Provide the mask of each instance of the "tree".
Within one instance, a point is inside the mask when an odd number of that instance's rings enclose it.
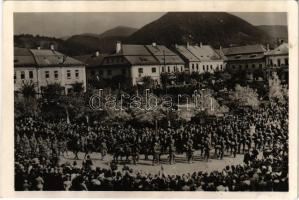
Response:
[[[230,98],[234,104],[238,105],[239,106],[244,107],[248,106],[252,108],[257,108],[259,105],[259,100],[257,92],[251,88],[247,87],[243,87],[238,84],[237,84],[235,88],[235,91],[231,93]]]
[[[168,74],[166,73],[161,73],[160,77],[161,83],[164,89],[165,88],[166,88],[170,81],[170,78]]]
[[[34,83],[31,81],[27,82],[24,82],[20,90],[20,94],[21,93],[23,97],[22,99],[17,95],[15,95],[15,112],[16,116],[29,115],[37,115],[38,111],[39,113],[39,108],[38,101],[36,98],[36,93]]]
[[[272,100],[276,100],[280,102],[281,103],[285,103],[285,99],[284,96],[285,92],[281,84],[281,82],[277,74],[277,73],[274,72],[271,78],[269,78],[269,99]]]
[[[177,72],[176,75],[176,82],[179,83],[189,83],[191,79],[190,80],[190,75],[184,72]]]
[[[20,91],[25,99],[34,98],[35,98],[36,93],[34,83],[31,81],[27,82],[23,82],[22,86],[20,90]]]
[[[152,89],[154,87],[155,83],[155,81],[151,78],[153,77],[147,76],[146,76],[142,78],[143,85],[143,89]]]
[[[73,92],[76,94],[82,94],[84,90],[83,83],[81,82],[77,82],[73,84],[72,83]]]

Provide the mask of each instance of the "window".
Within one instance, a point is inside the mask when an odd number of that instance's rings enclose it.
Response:
[[[177,70],[175,66],[173,68],[174,73],[175,72],[177,71]]]
[[[152,73],[156,73],[156,68],[154,66],[152,69]]]
[[[183,71],[183,67],[181,65],[181,73]]]
[[[192,64],[192,70],[194,70],[194,64]]]
[[[223,66],[221,64],[220,67],[221,71],[223,68]]]
[[[273,66],[273,62],[271,58],[270,61],[270,65]]]
[[[78,80],[79,76],[79,70],[75,70],[75,76]]]
[[[14,72],[14,80],[16,80],[17,79],[16,72]]]
[[[138,73],[141,73],[139,74],[143,73],[143,68],[138,68]]]
[[[262,64],[259,64],[259,69],[262,69]]]
[[[168,72],[170,72],[170,67],[168,65]]]
[[[281,60],[279,59],[277,59],[277,63],[279,67],[281,64]]]
[[[165,69],[163,65],[162,70],[162,72],[165,72]]]
[[[67,79],[71,79],[71,71],[69,70],[67,70]]]
[[[33,79],[33,71],[29,71],[29,78],[32,79]]]
[[[112,71],[111,70],[107,70],[107,73],[109,76],[112,75]]]
[[[45,71],[45,78],[49,78],[49,71]]]
[[[25,79],[25,72],[23,71],[21,71],[21,79]]]
[[[198,64],[196,64],[196,68],[198,72],[199,67],[198,69]]]
[[[211,71],[213,68],[213,66],[211,64],[210,67]]]
[[[54,71],[54,78],[57,79],[58,79],[58,71]]]
[[[205,71],[205,65],[203,65],[203,71]]]
[[[288,58],[285,58],[285,65],[289,65],[288,60]]]

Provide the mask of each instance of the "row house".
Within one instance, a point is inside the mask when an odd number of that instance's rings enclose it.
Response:
[[[104,57],[108,55],[109,54],[102,54],[98,51],[97,51],[93,54],[91,54],[79,56],[75,56],[74,58],[86,64],[86,79],[87,83],[88,83],[93,80],[99,80],[101,76],[102,77],[110,74],[109,70],[104,71],[101,67]]]
[[[269,70],[269,72],[280,70],[282,72],[278,75],[280,75],[280,79],[283,81],[288,81],[289,63],[289,52],[288,43],[282,43],[274,49],[267,52],[266,53],[266,63],[267,67]]]
[[[114,54],[104,57],[103,61],[100,67],[100,69],[108,72],[103,74],[103,78],[111,78],[120,75],[124,76],[130,80],[130,84],[135,85],[142,82],[143,77],[149,76],[154,80],[156,84],[160,84],[160,77],[161,73],[171,73],[180,72],[184,71],[184,61],[177,55],[166,47],[162,45],[158,45],[154,43],[150,45],[144,45],[122,44],[119,42],[117,42],[116,47],[116,51]]]
[[[289,63],[289,52],[288,43],[283,43],[279,45],[279,46],[274,49],[267,52],[266,53],[266,65],[269,67],[288,67]]]
[[[226,66],[229,71],[235,71],[240,70],[253,71],[259,69],[264,69],[266,65],[265,60],[265,53],[268,51],[262,45],[258,44],[259,45],[249,45],[233,47],[226,48],[220,49],[221,53],[227,58],[226,63],[227,61],[227,66]]]
[[[122,44],[118,41],[116,45],[116,50],[114,54],[104,57],[101,67],[101,70],[106,71],[103,75],[104,78],[111,78],[115,76],[121,75],[127,78],[132,86],[142,82],[142,77],[150,76],[154,81],[158,83],[160,78],[159,67],[160,63],[147,49],[144,45]]]
[[[51,49],[31,49],[14,47],[14,90],[19,91],[25,83],[32,82],[35,86],[36,92],[40,93],[43,87],[53,83],[59,83],[65,90],[65,95],[72,90],[72,85],[76,83],[82,83],[85,90],[86,90],[86,83],[85,64],[75,59],[65,55],[57,51],[56,52],[51,45]]]
[[[151,54],[158,60],[160,65],[159,70],[160,74],[163,73],[173,74],[178,72],[182,72],[186,69],[184,69],[185,62],[175,53],[163,45],[157,45],[156,43],[152,43],[152,45],[146,45],[146,47]]]
[[[176,51],[182,58],[185,62],[185,71],[191,73],[195,72],[200,73],[204,73],[206,72],[213,73],[216,71],[223,71],[225,68],[225,59],[220,55],[209,45],[190,45],[188,42],[187,45],[175,45],[175,49]]]

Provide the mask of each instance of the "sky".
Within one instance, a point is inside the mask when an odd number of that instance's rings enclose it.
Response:
[[[140,28],[145,25],[161,17],[166,13],[145,12],[141,13],[135,12],[123,12],[119,13],[115,12],[113,13],[14,13],[14,33],[17,34],[27,33],[29,34],[56,37],[62,37],[85,33],[95,33],[99,34],[117,26],[127,26],[136,28]],[[245,13],[230,13],[245,20],[254,25],[287,25],[287,13],[251,13],[247,12]]]

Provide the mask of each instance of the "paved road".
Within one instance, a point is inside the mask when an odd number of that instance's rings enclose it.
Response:
[[[208,162],[203,160],[198,154],[198,152],[195,152],[195,158],[193,163],[189,164],[186,159],[185,154],[180,155],[176,155],[176,164],[170,165],[169,164],[167,159],[167,155],[163,155],[161,158],[165,173],[170,174],[175,174],[192,173],[195,171],[203,171],[210,172],[214,170],[222,170],[225,166],[230,165],[234,165],[243,163],[243,154],[239,154],[236,158],[231,157],[233,156],[225,155],[224,160],[219,160],[215,158],[210,159]],[[144,160],[144,155],[140,155],[140,159],[136,166],[132,163],[121,163],[117,165],[120,170],[123,166],[125,164],[134,170],[137,171],[141,170],[148,173],[158,173],[161,168],[161,165],[152,166],[152,158],[150,155],[149,158],[151,160]],[[112,159],[112,155],[107,155],[106,160],[101,160],[101,157],[99,153],[94,153],[90,155],[93,162],[95,166],[103,168],[109,168],[109,164]],[[65,163],[67,161],[72,163],[74,160],[74,156],[70,151],[69,156],[63,157],[61,155],[61,163]],[[80,160],[76,160],[79,166],[81,166],[83,159],[84,155],[83,153],[79,153]]]

